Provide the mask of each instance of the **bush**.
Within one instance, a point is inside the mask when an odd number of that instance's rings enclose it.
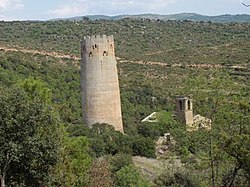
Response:
[[[133,153],[133,155],[143,156],[151,158],[155,158],[155,145],[154,141],[150,138],[145,138],[141,136],[134,136],[133,139],[132,147]]]
[[[118,171],[123,167],[127,166],[133,163],[132,160],[132,156],[127,154],[126,154],[121,153],[117,154],[111,158],[110,162],[111,164],[111,172],[114,174]]]
[[[122,168],[116,173],[116,177],[115,184],[119,187],[149,187],[150,185],[148,181],[142,177],[142,176],[138,170],[134,166],[130,164],[131,165],[126,166]]]

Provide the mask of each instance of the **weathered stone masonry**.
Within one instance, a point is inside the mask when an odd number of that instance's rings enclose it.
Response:
[[[121,111],[120,97],[119,82],[118,80],[117,63],[115,56],[114,45],[114,41],[113,36],[107,36],[105,35],[101,36],[97,35],[99,36],[84,37],[81,43],[81,84],[82,102],[82,106],[84,118],[84,122],[90,127],[96,123],[107,123],[113,126],[117,130],[123,133],[123,127]]]

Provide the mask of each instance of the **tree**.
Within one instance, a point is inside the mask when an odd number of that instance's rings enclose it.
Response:
[[[114,174],[122,168],[122,167],[127,166],[133,163],[132,158],[132,156],[127,154],[119,153],[117,154],[112,157],[111,157],[110,161],[112,174]]]
[[[55,186],[60,186],[65,187],[72,186],[76,187],[81,186],[85,186],[87,185],[88,177],[87,173],[89,168],[92,161],[92,159],[88,153],[89,153],[89,143],[87,138],[82,136],[76,137],[69,137],[66,133],[63,139],[63,144],[60,156],[60,160],[56,167],[55,172],[54,170],[55,176],[55,180],[53,184]]]
[[[133,137],[134,139],[132,143],[133,156],[134,155],[144,156],[150,158],[155,158],[155,145],[154,141],[150,138],[145,138],[141,136],[135,136]]]
[[[250,4],[245,4],[243,1],[242,4],[247,7],[250,7]]]
[[[140,173],[135,167],[134,165],[130,164],[130,165],[122,167],[116,174],[116,185],[119,187],[148,187],[150,186],[148,181],[144,179]]]
[[[58,152],[60,145],[60,122],[58,117],[51,106],[47,105],[39,99],[37,98],[32,99],[27,92],[20,88],[14,88],[6,89],[0,88],[0,120],[0,169],[1,187],[5,187],[5,184],[9,185],[9,183],[21,185],[34,186],[45,185],[49,181],[51,168],[57,163],[58,157]]]
[[[235,163],[233,170],[229,171],[229,173],[227,177],[227,180],[224,180],[225,186],[229,186],[229,187],[233,186],[234,183],[237,175],[240,170],[242,170],[245,172],[245,176],[248,180],[249,181],[250,177],[250,138],[249,134],[237,135],[230,137],[224,134],[225,141],[223,147],[224,151],[234,159]],[[244,184],[249,186],[249,182],[248,181],[248,184]]]
[[[20,82],[17,86],[19,86],[25,90],[25,91],[31,99],[39,99],[41,101],[46,103],[47,104],[51,102],[51,90],[47,88],[46,84],[42,81],[37,79],[32,78],[34,77],[30,77]]]

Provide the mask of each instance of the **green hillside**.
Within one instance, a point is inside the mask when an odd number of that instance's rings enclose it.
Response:
[[[184,21],[161,21],[125,19],[117,21],[105,21],[73,22],[68,21],[48,22],[0,22],[1,33],[0,40],[2,45],[14,46],[32,49],[41,49],[45,51],[54,51],[79,56],[79,44],[82,36],[101,34],[114,35],[116,46],[116,52],[118,57],[129,60],[154,61],[172,64],[186,63],[189,64],[227,64],[231,65],[248,63],[249,57],[249,46],[250,24],[219,24],[203,23]]]
[[[93,21],[5,22],[0,22],[0,101],[1,105],[0,138],[1,143],[0,162],[0,172],[7,154],[3,150],[11,150],[14,157],[8,169],[6,183],[11,186],[88,186],[227,186],[231,183],[236,186],[249,186],[250,160],[249,154],[250,132],[249,102],[250,94],[249,68],[250,52],[250,23],[232,23],[228,24],[184,21],[165,21],[130,19],[122,19],[114,21],[101,20]],[[80,92],[80,40],[85,35],[114,34],[119,76],[123,119],[126,136],[116,132],[112,128],[97,124],[92,131],[83,125]],[[210,118],[212,122],[212,130],[201,129],[194,132],[188,132],[183,124],[172,116],[175,106],[176,95],[192,95],[195,113]],[[163,162],[135,157],[136,162],[142,169],[142,173],[153,172],[154,178],[148,182],[138,169],[134,167],[131,156],[155,157],[155,140],[167,132],[173,136],[174,142],[168,149]],[[35,122],[31,120],[25,123],[32,111],[32,115],[49,124],[56,121],[62,134],[55,140],[52,132],[58,132],[52,129],[29,129]],[[141,123],[142,119],[155,111],[164,111],[165,116],[156,123]],[[45,131],[56,143],[54,147],[45,143],[46,137],[41,136]],[[167,163],[172,166],[171,170],[165,166],[159,169],[161,163]],[[53,117],[38,118],[40,113],[45,117],[47,113]],[[36,147],[40,147],[44,150],[38,153]],[[24,102],[18,102],[18,98],[23,98]],[[175,167],[173,163],[177,163],[182,166]],[[22,105],[22,111],[17,109]]]

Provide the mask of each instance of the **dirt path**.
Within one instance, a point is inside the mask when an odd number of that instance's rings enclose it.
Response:
[[[12,52],[19,52],[28,53],[33,55],[38,54],[52,57],[60,59],[66,59],[73,60],[73,63],[77,66],[79,66],[79,62],[81,58],[79,56],[64,54],[56,52],[52,52],[44,51],[29,49],[25,49],[17,47],[16,48],[12,47],[0,46],[0,50]],[[200,68],[212,68],[216,69],[221,68],[223,68],[226,67],[219,64],[189,64],[185,65],[181,64],[169,64],[162,62],[158,62],[148,61],[150,62],[142,61],[138,61],[124,60],[118,57],[117,58],[118,62],[121,63],[131,63],[145,65],[157,65],[165,67],[183,67]],[[160,52],[161,51],[157,52],[160,53]]]
[[[225,67],[219,64],[189,64],[185,65],[181,64],[174,63],[176,64],[169,64],[162,62],[156,62],[148,61],[150,62],[143,61],[139,61],[123,60],[118,61],[121,63],[132,63],[144,65],[156,65],[168,67],[184,67],[182,66],[186,67],[199,68],[212,68],[216,69]]]
[[[179,47],[179,48],[172,49],[161,51],[159,51],[147,53],[143,54],[146,56],[152,56],[153,55],[165,53],[177,50],[183,49],[183,47]]]
[[[146,53],[143,55],[147,56],[151,56],[159,54],[166,53],[178,50],[183,49],[183,47],[177,47],[179,48],[165,50],[163,51],[158,51]],[[228,44],[223,44],[215,46],[208,47],[215,50],[217,50],[222,47],[228,47],[234,44],[235,43],[226,43]]]
[[[12,52],[20,52],[34,54],[32,55],[38,54],[42,55],[49,56],[56,58],[65,59],[70,59],[76,61],[80,60],[80,57],[77,56],[64,54],[55,52],[51,52],[35,50],[30,49],[16,48],[9,48],[4,46],[0,46],[0,50],[2,50]]]

